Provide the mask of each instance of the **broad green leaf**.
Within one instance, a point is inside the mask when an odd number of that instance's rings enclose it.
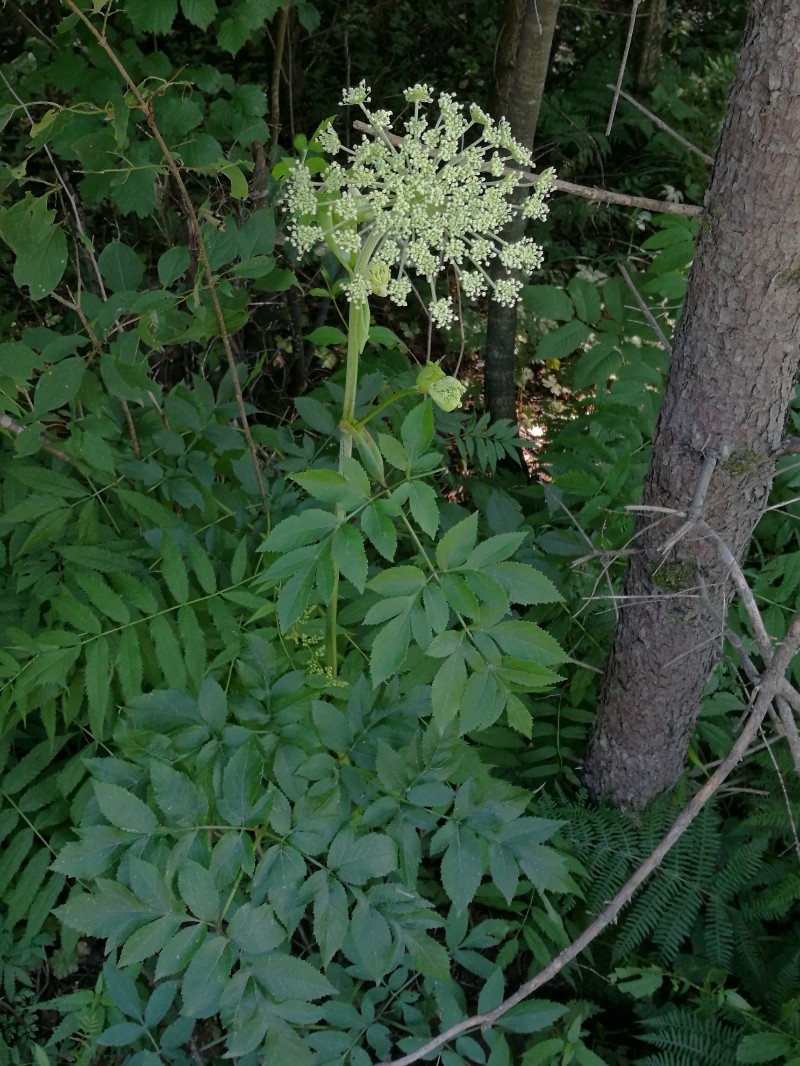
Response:
[[[436,545],[436,558],[438,567],[442,570],[450,570],[463,566],[473,549],[477,538],[477,528],[478,516],[475,512],[451,528]]]
[[[438,584],[430,581],[423,590],[423,605],[430,624],[433,631],[438,634],[442,634],[447,629],[450,613],[450,608],[444,595]]]
[[[550,1026],[567,1012],[568,1006],[543,1000],[536,1000],[528,999],[512,1008],[495,1023],[502,1028],[517,1033],[534,1033]]]
[[[522,300],[526,310],[544,319],[566,322],[572,319],[574,315],[572,302],[566,292],[556,287],[545,285],[524,285],[522,292]]]
[[[160,980],[183,970],[194,953],[204,941],[206,936],[206,927],[202,923],[188,926],[178,931],[159,953],[155,971],[156,980]]]
[[[79,357],[75,356],[64,359],[43,372],[38,379],[34,395],[34,415],[39,416],[61,408],[75,399],[82,385],[85,373],[84,361]]]
[[[412,464],[426,452],[430,445],[433,438],[434,428],[432,405],[430,400],[426,399],[414,407],[404,420],[401,427],[401,439],[408,458],[408,462]],[[391,456],[386,455],[387,459],[392,462]]]
[[[124,966],[133,965],[159,954],[176,932],[183,920],[179,915],[165,914],[154,921],[138,929],[126,940],[120,956],[119,965]]]
[[[526,539],[527,533],[514,532],[495,535],[480,541],[470,553],[464,565],[466,569],[481,569],[491,564],[495,564],[510,558]]]
[[[596,324],[601,314],[601,303],[598,288],[593,284],[583,278],[573,276],[567,287],[574,304],[577,317],[582,321],[590,325]]]
[[[523,563],[510,561],[491,564],[484,568],[486,574],[501,584],[507,591],[512,602],[526,605],[539,603],[562,602],[563,598],[556,588],[552,581],[534,567]]]
[[[509,849],[498,843],[494,842],[489,847],[489,869],[492,880],[510,906],[516,894],[518,885],[519,876],[518,865],[515,858]]]
[[[203,681],[198,698],[198,711],[202,720],[207,724],[212,731],[219,732],[224,725],[228,714],[228,704],[227,697],[223,688],[213,677],[208,677]]]
[[[502,708],[495,713],[498,691],[496,680],[490,671],[483,669],[470,675],[463,690],[460,703],[459,730],[462,734],[485,728],[494,723]]]
[[[365,493],[345,477],[335,471],[317,469],[313,469],[300,474],[294,474],[290,476],[310,495],[328,505],[339,505],[346,510],[356,508],[363,504],[369,497],[369,492]]]
[[[261,978],[270,994],[279,1002],[289,1000],[312,1001],[336,994],[336,988],[313,966],[304,960],[286,955],[271,954],[265,961],[259,972]]]
[[[193,914],[202,921],[212,924],[217,920],[220,903],[220,894],[215,885],[213,875],[207,868],[192,860],[185,860],[181,865],[178,872],[177,885],[181,898]]]
[[[511,620],[498,623],[486,631],[506,653],[517,658],[526,659],[532,662],[548,665],[568,661],[569,657],[555,640],[534,623],[520,620]]]
[[[167,683],[179,690],[185,690],[187,686],[186,666],[180,645],[176,637],[172,626],[164,615],[157,615],[149,620],[149,627],[158,664]]]
[[[332,541],[332,551],[334,561],[345,578],[351,582],[360,593],[364,592],[367,576],[368,564],[362,537],[358,530],[351,523],[342,523],[334,534]]]
[[[545,845],[537,845],[532,847],[518,848],[514,849],[519,864],[524,874],[540,892],[574,892],[576,887],[569,874],[565,857],[558,851]]]
[[[130,832],[144,834],[152,834],[159,826],[154,812],[140,799],[124,788],[112,783],[95,780],[93,784],[94,792],[101,811],[109,823]]]
[[[330,326],[321,326],[304,335],[304,339],[308,340],[313,344],[319,346],[325,346],[345,344],[347,341],[347,336],[338,327]]]
[[[483,876],[483,866],[480,844],[475,834],[464,825],[456,825],[454,836],[443,857],[441,865],[442,886],[457,912],[463,912],[473,899]]]
[[[459,648],[442,663],[434,678],[431,689],[431,699],[433,719],[442,731],[458,716],[462,695],[467,679],[463,650]]]
[[[736,1064],[751,1064],[773,1062],[779,1060],[784,1061],[791,1048],[791,1040],[787,1034],[779,1032],[762,1032],[755,1034],[743,1036],[738,1043],[736,1055]]]
[[[262,956],[274,950],[286,940],[286,933],[282,926],[278,923],[270,906],[266,904],[255,906],[246,902],[239,907],[228,925],[227,934],[231,940],[245,956]]]
[[[382,556],[390,562],[394,560],[397,548],[397,533],[395,525],[391,518],[386,514],[381,505],[383,501],[375,501],[362,510],[360,521],[361,529],[365,536]]]
[[[480,606],[476,596],[465,579],[457,573],[445,572],[440,575],[440,586],[447,602],[454,611],[473,619],[478,619],[480,612]]]
[[[307,425],[313,430],[324,435],[331,436],[336,432],[337,422],[331,408],[310,396],[302,396],[295,399],[295,406],[298,413]]]
[[[86,655],[86,664],[85,683],[87,696],[89,723],[93,738],[100,740],[104,734],[104,725],[110,706],[111,684],[111,668],[109,644],[107,638],[101,636],[89,644]]]
[[[92,894],[80,893],[53,911],[63,923],[88,935],[100,938],[114,938],[160,916],[151,908],[142,903],[123,884],[99,877],[94,883]]]
[[[393,676],[400,669],[406,657],[410,640],[410,623],[407,615],[401,615],[386,624],[377,634],[373,643],[370,659],[370,675],[375,686]]]
[[[310,508],[281,521],[268,535],[256,551],[263,552],[282,552],[319,541],[338,527],[340,520],[331,512]]]
[[[429,537],[434,538],[439,525],[438,496],[432,486],[425,482],[420,480],[408,483],[408,505],[412,515],[417,524]]]
[[[379,449],[389,464],[399,470],[407,470],[410,464],[409,456],[401,443],[389,434],[379,433],[377,437]]]
[[[75,571],[74,578],[91,603],[103,614],[118,624],[125,625],[130,621],[130,614],[127,606],[120,596],[112,590],[105,580],[95,573],[83,571]]]
[[[190,960],[182,981],[183,1015],[193,1018],[205,1018],[218,1013],[221,996],[229,977],[233,961],[227,940],[220,935],[210,935]]]
[[[508,693],[505,707],[508,720],[509,726],[529,738],[532,736],[532,717],[531,713],[528,709],[516,695],[512,693]]]
[[[351,920],[351,927],[343,949],[345,953],[358,967],[360,977],[379,982],[393,965],[392,957],[394,949],[391,933],[388,923],[381,913],[364,899],[359,902],[354,909]]]
[[[235,752],[228,760],[223,773],[222,786],[222,794],[218,799],[217,804],[220,815],[232,826],[243,826],[252,817],[256,799],[261,783],[264,766],[264,760],[255,738],[251,736]]]
[[[217,0],[180,0],[182,12],[188,21],[202,30],[206,30],[214,20],[217,14]]]
[[[148,33],[163,34],[169,31],[177,14],[178,0],[127,0],[125,12],[136,30]]]
[[[101,1046],[120,1047],[135,1043],[146,1031],[142,1024],[133,1022],[121,1022],[111,1026],[103,1031],[96,1039],[96,1043]]]
[[[168,825],[184,828],[189,828],[204,820],[208,812],[208,803],[205,793],[186,775],[164,762],[153,760],[151,763],[150,776],[155,799]]]
[[[313,914],[313,926],[314,938],[319,948],[322,958],[322,965],[326,967],[341,947],[347,932],[349,920],[346,892],[337,879],[327,876],[322,882],[314,897]]]
[[[217,591],[217,580],[213,564],[207,552],[201,546],[195,538],[188,538],[186,545],[188,557],[199,584],[205,594],[212,595]]]
[[[316,567],[316,560],[313,560],[282,585],[277,601],[278,619],[281,630],[286,634],[307,609],[314,586]]]
[[[80,840],[62,845],[50,869],[78,879],[97,877],[106,871],[119,848],[129,846],[130,838],[126,832],[112,826],[98,825],[80,829]],[[11,857],[7,852],[4,856],[4,862],[9,863]]]
[[[450,981],[450,955],[446,947],[438,942],[421,930],[408,930],[406,934],[409,946],[409,952],[414,969],[423,975],[438,981]]]
[[[384,834],[370,833],[357,837],[349,827],[340,831],[330,845],[327,862],[329,867],[336,872],[341,880],[348,884],[362,885],[371,879],[382,878],[397,868],[397,848],[393,840]]]
[[[190,263],[189,252],[187,246],[179,245],[167,249],[160,257],[158,261],[157,270],[160,283],[164,287],[168,286],[177,280],[188,270]],[[207,0],[212,4],[216,0]],[[189,0],[189,2],[197,2],[197,0]]]
[[[162,535],[161,550],[162,561],[161,570],[164,580],[175,602],[179,604],[185,603],[189,597],[189,586],[188,575],[181,552],[172,536],[165,530]]]
[[[404,565],[387,569],[382,571],[369,581],[367,587],[383,596],[397,596],[414,595],[425,587],[427,580],[426,576],[418,566]]]
[[[125,290],[137,290],[144,274],[144,268],[140,259],[133,248],[120,241],[116,240],[109,243],[98,256],[98,266],[108,288],[114,293]]]
[[[591,334],[591,328],[577,319],[575,319],[544,335],[539,342],[536,353],[536,358],[543,361],[554,359],[562,359],[571,354],[582,346]]]

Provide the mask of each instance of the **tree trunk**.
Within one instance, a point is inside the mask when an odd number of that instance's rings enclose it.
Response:
[[[718,457],[701,513],[740,560],[765,507],[797,373],[800,324],[800,7],[795,0],[754,0],[745,30],[738,72],[730,96],[682,318],[678,330],[642,503],[686,510],[706,457]],[[595,796],[607,796],[615,805],[640,807],[675,782],[681,772],[706,681],[718,657],[721,621],[730,598],[730,581],[712,546],[696,534],[679,542],[665,558],[659,549],[680,523],[672,520],[655,525],[652,515],[641,517],[623,588],[620,617],[605,671],[597,718],[584,769],[586,783]],[[711,611],[698,597],[698,570],[707,588]]]
[[[561,0],[507,0],[505,21],[497,44],[497,88],[496,115],[507,119],[515,138],[527,148],[532,148],[545,81],[548,69],[554,28]],[[514,369],[517,311],[490,301],[487,328],[484,375],[486,404],[493,419],[517,420]],[[517,241],[524,235],[526,221],[519,215],[509,223],[503,235],[506,240]],[[518,201],[525,198],[525,189],[516,191]]]
[[[633,72],[633,87],[636,94],[650,92],[657,84],[661,72],[663,39],[666,26],[667,0],[646,0],[637,13],[631,55],[631,64]]]

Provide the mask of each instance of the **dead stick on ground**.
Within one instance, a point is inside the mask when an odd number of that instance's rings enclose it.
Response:
[[[608,927],[646,879],[658,866],[733,770],[747,750],[756,735],[774,697],[781,687],[785,673],[800,645],[800,613],[794,617],[783,641],[776,649],[771,662],[762,676],[747,722],[729,754],[687,805],[654,850],[589,927],[542,970],[492,1011],[474,1015],[451,1027],[410,1054],[382,1062],[377,1066],[409,1066],[437,1048],[470,1031],[489,1028],[513,1007],[528,997],[558,974]]]

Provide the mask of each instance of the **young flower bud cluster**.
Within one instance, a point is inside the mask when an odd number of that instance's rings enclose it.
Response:
[[[372,129],[353,150],[344,148],[330,122],[317,135],[315,145],[329,156],[349,155],[346,167],[336,160],[323,167],[318,159],[296,161],[287,172],[286,201],[291,218],[290,238],[301,256],[323,241],[341,261],[350,275],[344,287],[351,304],[363,304],[372,293],[385,296],[402,307],[413,289],[408,273],[425,280],[430,291],[429,312],[434,323],[444,328],[456,318],[451,297],[436,297],[436,277],[448,268],[454,272],[468,300],[488,294],[498,303],[513,306],[520,300],[521,278],[541,266],[543,249],[528,237],[509,244],[500,234],[516,210],[528,218],[546,218],[546,197],[553,184],[553,170],[545,171],[532,183],[523,179],[522,168],[532,168],[531,155],[512,136],[506,120],[497,122],[474,104],[467,114],[450,93],[437,95],[438,116],[433,122],[423,107],[433,102],[433,91],[428,85],[415,84],[404,93],[410,112],[393,136],[391,112],[369,110],[370,89],[363,83],[344,92],[342,104],[361,107]],[[521,184],[532,190],[520,205],[510,202],[510,193]],[[495,280],[489,268],[495,259],[512,274]]]

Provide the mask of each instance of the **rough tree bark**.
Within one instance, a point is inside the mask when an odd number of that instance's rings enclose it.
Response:
[[[634,93],[645,93],[651,91],[656,85],[661,74],[663,37],[666,27],[667,0],[647,0],[641,6],[637,14],[631,52],[631,62]]]
[[[796,0],[754,0],[745,30],[737,75],[731,90],[682,318],[679,326],[642,503],[680,509],[688,508],[705,458],[717,459],[701,514],[740,560],[767,501],[799,362],[800,332],[800,6]],[[619,621],[605,671],[597,719],[583,771],[591,792],[621,806],[641,807],[679,777],[699,710],[702,690],[718,655],[720,623],[730,596],[729,580],[713,549],[691,534],[664,557],[659,549],[678,523],[672,521],[653,526],[652,514],[639,521],[623,589]],[[698,570],[707,587],[711,613],[697,595]]]
[[[497,47],[497,96],[494,113],[507,119],[515,138],[527,148],[532,148],[544,86],[548,70],[553,34],[561,0],[507,0],[504,21]],[[516,308],[503,307],[492,301],[489,306],[486,343],[484,376],[486,405],[493,419],[517,420],[514,366],[517,314]],[[514,242],[524,235],[526,221],[517,216],[507,227],[503,237]],[[525,197],[525,190],[517,190],[519,200]]]

